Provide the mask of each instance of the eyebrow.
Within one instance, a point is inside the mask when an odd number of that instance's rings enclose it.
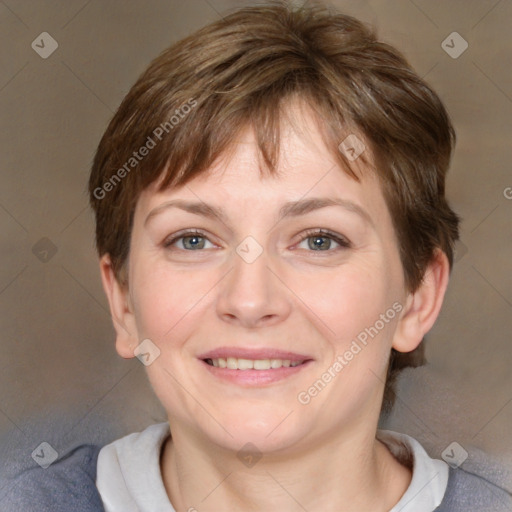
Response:
[[[356,203],[342,198],[310,198],[285,203],[280,209],[277,223],[285,218],[300,216],[322,208],[333,206],[338,206],[358,215],[371,226],[375,228],[373,220],[366,210]],[[227,226],[229,226],[229,221],[224,211],[220,208],[208,204],[204,202],[200,202],[178,199],[174,199],[161,204],[152,210],[145,219],[144,226],[154,217],[164,211],[174,207],[178,208],[190,213],[210,218],[214,218],[219,220]]]

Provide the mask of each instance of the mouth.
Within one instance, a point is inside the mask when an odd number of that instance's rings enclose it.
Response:
[[[304,364],[306,360],[297,360],[293,361],[289,359],[257,359],[253,360],[249,359],[230,357],[225,358],[208,358],[204,359],[204,362],[213,367],[226,368],[233,370],[266,370],[277,369],[283,367],[295,367]]]
[[[247,387],[257,387],[272,384],[297,374],[310,365],[314,360],[311,356],[272,349],[246,349],[238,347],[223,347],[198,356],[204,367],[214,378]]]

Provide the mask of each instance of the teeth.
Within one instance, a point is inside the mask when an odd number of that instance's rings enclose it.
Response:
[[[253,369],[253,362],[252,360],[242,359],[238,359],[238,369],[241,370]]]
[[[228,357],[227,360],[227,368],[232,369],[238,369],[238,360],[234,358],[230,357]]]
[[[256,360],[228,357],[229,358],[206,359],[207,363],[215,367],[226,368],[236,370],[248,370],[246,369],[263,370],[276,369],[282,367],[294,367],[303,363],[305,361],[297,361],[274,359]]]
[[[270,360],[266,359],[268,360],[255,360],[253,363],[253,368],[257,370],[268,370],[271,368],[271,364]]]

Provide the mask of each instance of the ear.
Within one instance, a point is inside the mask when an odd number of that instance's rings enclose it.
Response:
[[[438,248],[426,271],[423,280],[415,292],[408,295],[402,315],[399,320],[393,341],[392,347],[399,352],[409,352],[415,349],[421,342],[426,334],[433,326],[441,309],[449,279],[449,263],[446,254]]]
[[[116,350],[120,356],[127,359],[135,357],[134,351],[138,343],[137,332],[135,318],[128,291],[128,285],[123,285],[119,283],[115,276],[110,257],[107,253],[100,260],[100,269],[103,286],[108,299],[112,318],[116,334]]]

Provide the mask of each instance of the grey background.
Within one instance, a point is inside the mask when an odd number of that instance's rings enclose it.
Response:
[[[114,335],[93,246],[93,217],[87,206],[86,183],[93,154],[106,125],[125,94],[152,58],[173,42],[240,5],[250,3],[224,0],[161,1],[28,1],[0,0],[0,72],[1,150],[0,223],[2,233],[0,279],[0,458],[5,462],[16,458],[34,464],[29,454],[43,441],[49,442],[59,454],[84,440],[103,444],[167,418],[149,386],[143,366],[137,359],[123,361],[114,350]],[[421,76],[425,77],[444,100],[455,126],[459,140],[448,181],[448,195],[452,206],[463,218],[459,248],[444,308],[427,341],[428,367],[406,371],[400,380],[400,394],[394,413],[380,426],[414,435],[438,459],[445,447],[455,440],[471,454],[474,447],[485,450],[495,459],[512,466],[512,270],[512,201],[504,196],[512,185],[509,145],[512,108],[511,37],[512,2],[508,0],[396,1],[338,1],[330,4],[375,25],[381,38],[401,49]],[[470,44],[467,50],[455,60],[440,45],[455,30]],[[30,46],[42,32],[48,32],[58,43],[58,49],[44,60]]]

